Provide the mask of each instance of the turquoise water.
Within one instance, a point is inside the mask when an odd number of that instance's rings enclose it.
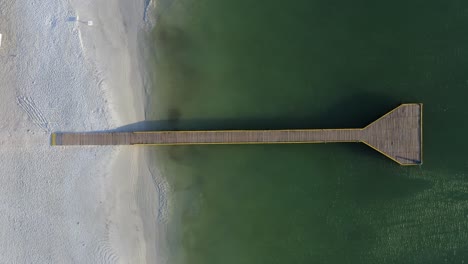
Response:
[[[403,102],[424,102],[424,166],[401,167],[364,145],[356,144],[158,147],[153,151],[161,170],[171,186],[173,212],[169,235],[171,263],[468,263],[468,161],[465,150],[468,146],[465,136],[468,132],[468,109],[465,105],[468,95],[468,1],[317,1],[178,0],[158,10],[158,23],[151,35],[152,51],[150,60],[155,71],[148,118],[157,120],[154,129],[252,129],[362,127]]]

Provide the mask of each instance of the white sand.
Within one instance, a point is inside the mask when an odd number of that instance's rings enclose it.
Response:
[[[161,240],[166,216],[165,183],[158,175],[151,175],[146,165],[145,154],[142,149],[127,147],[52,147],[48,145],[51,131],[85,131],[106,130],[144,120],[144,92],[138,63],[137,32],[142,28],[145,9],[143,0],[26,0],[22,1],[0,0],[0,32],[3,36],[0,53],[0,263],[164,263]],[[93,26],[68,20],[77,14],[82,21],[93,20]]]

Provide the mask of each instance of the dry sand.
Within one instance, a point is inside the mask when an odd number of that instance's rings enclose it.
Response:
[[[150,174],[143,149],[124,147],[50,147],[49,138],[51,131],[90,131],[111,129],[144,120],[144,92],[138,60],[137,32],[144,27],[145,0],[26,0],[22,1],[0,0],[0,32],[3,36],[0,53],[0,263],[165,263],[163,248],[164,224],[167,218],[166,184],[156,173]],[[93,27],[71,19],[78,14],[81,21],[93,20]]]

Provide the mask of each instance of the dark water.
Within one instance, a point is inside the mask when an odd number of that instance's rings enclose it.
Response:
[[[159,166],[172,187],[173,214],[168,241],[171,246],[171,263],[468,263],[468,158],[466,154],[468,129],[468,1],[397,1],[297,0],[293,1],[209,0],[175,0],[159,9],[158,23],[152,34],[154,85],[148,117],[156,121],[155,129],[244,129],[361,127],[403,102],[424,102],[424,166],[401,167],[371,149],[359,144],[160,147],[154,150]]]

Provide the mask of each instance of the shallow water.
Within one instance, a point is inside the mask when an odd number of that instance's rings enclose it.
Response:
[[[468,263],[468,161],[464,150],[468,147],[464,136],[468,133],[466,99],[468,95],[468,36],[465,31],[468,20],[468,3],[461,1],[395,1],[391,2],[377,1],[253,1],[179,0],[158,11],[158,22],[151,39],[154,46],[151,59],[155,72],[152,102],[148,117],[158,121],[153,124],[157,129],[252,129],[362,127],[402,102],[424,102],[424,166],[401,167],[364,145],[356,144],[161,147],[153,150],[172,188],[173,210],[170,238],[173,263]]]

